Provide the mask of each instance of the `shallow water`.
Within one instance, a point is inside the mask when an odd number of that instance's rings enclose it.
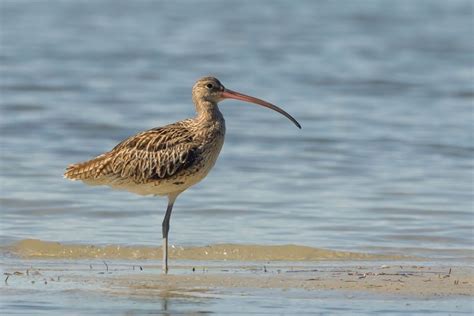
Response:
[[[346,314],[403,315],[430,314],[440,315],[473,313],[472,297],[463,295],[453,296],[437,295],[435,300],[431,295],[420,295],[412,290],[403,294],[388,293],[384,290],[361,291],[356,288],[337,291],[324,289],[310,290],[306,286],[316,286],[320,277],[329,274],[336,275],[335,280],[353,278],[341,275],[349,271],[368,272],[373,263],[358,262],[358,269],[339,262],[318,263],[314,266],[303,264],[270,264],[263,270],[261,264],[191,261],[173,268],[173,275],[160,276],[160,267],[143,260],[124,261],[117,260],[105,262],[90,260],[21,261],[14,259],[9,262],[9,271],[16,271],[0,289],[2,311],[7,314],[23,310],[34,310],[36,314],[54,315],[75,314],[139,315],[146,314],[174,315],[219,314],[253,315],[284,314]],[[424,266],[425,271],[396,282],[401,289],[404,281],[434,278],[440,269],[448,273],[447,268]],[[404,262],[397,262],[395,266],[403,264],[409,272],[422,266],[411,266]],[[302,281],[304,286],[293,287]],[[418,281],[424,286],[431,284]],[[378,278],[391,278],[387,275]],[[454,272],[460,268],[453,267]],[[390,271],[383,268],[379,271]]]
[[[344,1],[301,1],[297,6],[287,1],[262,2],[258,8],[250,1],[159,2],[155,1],[55,1],[42,2],[1,0],[0,36],[1,224],[0,248],[28,238],[87,245],[159,246],[166,201],[71,182],[61,178],[65,167],[70,163],[86,160],[107,150],[133,133],[193,116],[190,89],[198,77],[213,73],[229,88],[277,103],[299,120],[304,129],[299,130],[278,114],[244,103],[225,101],[220,107],[227,119],[226,143],[216,166],[205,180],[182,195],[176,203],[171,225],[171,243],[179,247],[201,247],[220,243],[268,245],[292,244],[343,251],[423,257],[459,261],[473,258],[473,98],[473,9],[471,1]]]
[[[65,313],[113,315],[141,315],[145,314],[158,315],[199,315],[222,314],[241,315],[245,314],[260,315],[268,315],[268,313],[283,313],[289,310],[293,313],[308,315],[320,314],[345,315],[349,313],[357,315],[371,314],[378,315],[405,315],[409,313],[413,315],[431,314],[429,315],[466,314],[473,310],[469,308],[469,299],[461,298],[434,301],[430,300],[418,300],[407,297],[401,305],[398,298],[375,297],[365,296],[361,298],[356,297],[351,293],[346,294],[345,300],[341,300],[339,296],[335,296],[330,292],[318,293],[317,297],[302,291],[286,291],[283,296],[281,291],[259,290],[251,295],[244,295],[238,291],[215,294],[214,296],[197,298],[175,297],[152,298],[128,297],[115,296],[111,295],[100,299],[91,292],[75,292],[65,301],[65,305],[58,308],[53,297],[58,292],[52,291],[45,292],[34,300],[11,300],[4,308],[4,312],[13,312],[19,309],[35,308],[36,315],[61,315]],[[30,294],[26,291],[19,291],[23,295]],[[234,306],[239,302],[239,307]]]

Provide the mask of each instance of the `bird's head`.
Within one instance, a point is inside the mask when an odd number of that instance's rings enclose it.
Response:
[[[225,99],[233,99],[256,104],[269,108],[283,115],[293,122],[297,127],[301,129],[301,125],[289,114],[285,111],[277,106],[263,100],[243,94],[225,88],[218,79],[210,76],[197,80],[193,87],[192,92],[194,102],[198,105],[201,103],[207,103],[211,106],[215,106],[219,102]]]
[[[204,77],[196,81],[193,87],[192,91],[193,95],[193,99],[196,101],[204,100],[213,103],[217,103],[223,99],[222,94],[225,90],[224,86],[220,82],[217,78],[212,77],[208,76],[209,77]]]

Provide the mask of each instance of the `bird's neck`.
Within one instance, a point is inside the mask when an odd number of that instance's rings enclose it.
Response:
[[[211,122],[222,121],[223,123],[224,119],[223,116],[218,107],[216,103],[211,102],[207,101],[203,101],[196,103],[196,110],[197,114],[195,119],[200,123],[204,123]]]

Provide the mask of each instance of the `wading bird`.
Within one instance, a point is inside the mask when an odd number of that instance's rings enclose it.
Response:
[[[156,195],[168,197],[168,204],[162,225],[162,231],[163,273],[168,273],[168,238],[170,218],[174,202],[180,193],[202,180],[209,172],[214,165],[224,143],[225,123],[223,116],[218,107],[218,102],[227,99],[234,99],[257,104],[275,110],[290,119],[297,127],[301,128],[300,124],[290,115],[280,108],[263,100],[249,96],[227,89],[215,77],[203,77],[194,84],[192,91],[192,97],[197,113],[196,117],[184,120],[162,127],[154,128],[137,134],[121,142],[110,151],[88,161],[68,166],[64,175],[67,179],[80,180],[90,185],[107,185],[115,189],[124,190],[143,195]]]

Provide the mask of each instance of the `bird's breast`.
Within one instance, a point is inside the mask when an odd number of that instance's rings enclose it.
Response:
[[[209,173],[215,164],[217,160],[224,143],[225,135],[225,126],[223,123],[207,128],[197,129],[194,136],[198,139],[200,144],[197,151],[195,162],[191,165],[180,172],[173,178],[162,181],[156,182],[156,190],[162,192],[179,191],[183,191],[204,179]]]
[[[222,121],[222,125],[220,124],[216,128],[209,130],[207,134],[203,139],[202,145],[200,147],[199,161],[196,165],[195,168],[191,168],[190,172],[196,172],[198,177],[204,178],[209,172],[215,164],[222,148],[224,143],[225,135],[225,126]]]

